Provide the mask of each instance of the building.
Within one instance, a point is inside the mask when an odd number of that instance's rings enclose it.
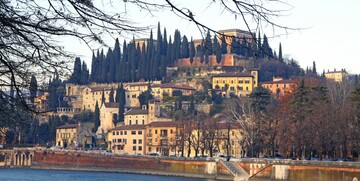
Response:
[[[48,98],[48,92],[44,92],[43,94],[38,96],[34,97],[34,105],[37,111],[42,112],[46,112],[48,109],[48,101],[47,96]]]
[[[258,72],[257,70],[253,70],[249,73],[224,73],[212,76],[212,89],[221,92],[223,96],[228,96],[231,94],[233,94],[237,96],[248,96],[257,86],[258,88]]]
[[[179,140],[181,127],[181,122],[173,121],[156,121],[146,125],[146,154],[155,153],[157,153],[162,156],[178,155],[180,144]]]
[[[109,131],[107,141],[108,139],[108,149],[111,149],[113,153],[120,154],[126,154],[137,155],[139,154],[144,155],[145,153],[145,129],[146,129],[145,125],[123,125],[118,127],[114,128]]]
[[[56,128],[56,146],[62,147],[65,148],[71,148],[88,145],[92,143],[92,129],[95,125],[92,123],[80,123],[76,124],[67,124],[60,126]]]
[[[124,113],[124,125],[146,125],[156,120],[160,115],[160,101],[157,99],[153,99],[155,100],[150,100],[148,104],[148,110],[146,106],[143,106],[141,109],[137,108],[133,108],[128,111]]]
[[[164,84],[152,85],[153,93],[154,96],[156,97],[163,98],[164,95],[172,97],[174,92],[174,91],[178,91],[182,93],[182,95],[184,95],[188,96],[193,94],[196,90],[196,89],[188,85],[184,84],[174,83],[176,84],[170,83],[166,83],[168,84]]]
[[[283,95],[287,93],[291,93],[294,92],[297,86],[297,81],[293,80],[287,80],[280,77],[274,77],[272,81],[265,82],[261,83],[261,86],[269,90],[272,94],[277,95]]]
[[[342,71],[334,71],[325,73],[325,76],[327,80],[330,80],[336,82],[342,82],[344,80],[348,79],[348,73],[344,70],[340,70]]]

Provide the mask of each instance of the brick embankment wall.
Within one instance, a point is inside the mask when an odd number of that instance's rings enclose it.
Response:
[[[212,178],[232,179],[231,175],[221,174],[219,178],[217,174],[217,167],[215,173],[208,173],[209,162],[215,163],[214,161],[200,160],[173,159],[156,157],[131,157],[95,154],[91,154],[71,152],[65,152],[43,151],[40,150],[35,152],[35,155],[32,164],[32,168],[51,169],[78,170],[110,171],[113,172],[138,173],[147,174],[181,176],[189,177]]]

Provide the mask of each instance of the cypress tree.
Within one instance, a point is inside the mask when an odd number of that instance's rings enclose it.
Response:
[[[227,50],[227,45],[225,37],[225,35],[222,35],[221,38],[221,53],[223,54],[227,54],[228,53]]]
[[[313,62],[312,73],[315,75],[317,75],[316,64],[314,60]]]
[[[195,108],[194,97],[192,94],[190,104],[188,108],[188,114],[194,114]]]
[[[160,70],[161,74],[160,74],[162,79],[166,77],[166,60],[164,55],[162,55],[161,58],[161,67],[160,65],[161,69]]]
[[[97,63],[94,51],[92,55],[91,71],[91,79],[90,77],[91,82],[96,82],[96,73],[98,65],[98,61]]]
[[[208,31],[205,39],[205,53],[204,51],[205,55],[204,53],[205,57],[205,63],[208,64],[209,62],[209,56],[213,54],[212,51],[213,47],[212,46],[212,42],[210,34],[210,31]]]
[[[120,93],[121,89],[120,91],[120,85],[118,85],[116,90],[115,101],[117,103],[119,103],[120,97]]]
[[[257,41],[257,53],[259,58],[264,58],[262,56],[262,52],[261,37],[260,32],[259,30]]]
[[[184,35],[182,40],[181,49],[181,58],[189,58],[189,45],[187,37]]]
[[[115,74],[113,75],[114,77],[114,82],[119,82],[120,80],[120,75],[121,69],[120,69],[121,53],[120,44],[118,38],[116,38],[114,47],[113,52],[113,57],[112,57],[115,63]]]
[[[105,58],[103,50],[102,49],[99,58],[98,56],[99,62],[99,81],[97,82],[102,83],[104,83],[105,79],[104,81],[104,73],[106,78],[106,72],[103,72],[106,70],[104,70],[106,65],[105,62]]]
[[[76,57],[75,60],[74,65],[74,69],[70,79],[70,82],[76,84],[81,84],[81,76],[82,78],[81,74],[82,76],[81,72],[82,68],[81,67],[81,61],[79,57]]]
[[[172,48],[172,41],[170,36],[169,41],[169,42],[167,46],[166,59],[167,66],[171,66],[172,64],[172,55],[173,57]]]
[[[282,49],[281,43],[279,43],[279,47],[278,58],[281,62],[283,62]]]
[[[89,82],[89,71],[87,67],[87,65],[84,60],[82,64],[81,79],[81,84],[84,85],[88,84]]]
[[[105,102],[106,101],[105,96],[104,87],[102,91],[101,105],[102,106]]]
[[[124,122],[124,109],[126,101],[125,98],[125,91],[123,87],[123,84],[121,84],[121,87],[119,89],[119,105],[118,118],[118,122]]]
[[[96,100],[94,115],[94,128],[93,132],[97,132],[96,131],[100,125],[100,112],[98,103]]]
[[[220,44],[219,44],[216,36],[214,36],[214,51],[216,55],[216,61],[219,65],[221,63],[222,57],[221,47]]]
[[[167,33],[165,27],[164,30],[164,36],[163,34],[164,40],[163,38],[161,51],[162,53],[160,54],[166,56],[168,47],[167,37]]]
[[[122,51],[123,53],[121,65],[121,77],[120,81],[123,82],[127,81],[126,80],[126,67],[128,55],[127,45],[126,40],[124,40],[123,45],[123,51]]]
[[[109,102],[114,102],[114,90],[112,86],[109,94]]]
[[[190,63],[192,64],[195,56],[195,47],[194,43],[193,38],[191,38],[189,52],[190,59]]]
[[[33,75],[31,77],[29,89],[30,93],[31,103],[34,103],[34,98],[36,97],[38,88],[37,83],[36,77]]]

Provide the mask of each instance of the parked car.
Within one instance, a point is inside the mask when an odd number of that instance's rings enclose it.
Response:
[[[159,156],[159,154],[157,153],[149,153],[148,156]]]

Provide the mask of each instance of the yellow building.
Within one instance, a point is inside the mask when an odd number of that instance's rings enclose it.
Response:
[[[65,124],[67,125],[60,126],[56,128],[56,144],[57,146],[66,148],[67,147],[73,147],[77,146],[78,142],[77,141],[77,133],[79,132],[78,129],[78,124]]]
[[[172,121],[158,121],[150,123],[146,127],[146,154],[154,153],[158,153],[161,156],[179,155],[176,153],[179,151],[179,147],[180,143],[179,144],[180,128],[180,122]]]
[[[92,140],[92,129],[94,125],[93,123],[80,123],[80,122],[77,124],[67,124],[60,126],[56,128],[56,146],[62,147],[65,148],[72,148],[80,146],[86,146],[87,144],[91,144]]]
[[[223,96],[229,96],[231,93],[238,96],[247,96],[257,87],[258,87],[258,70],[254,70],[249,73],[251,74],[245,73],[224,73],[212,76],[212,89],[223,92]]]
[[[273,81],[269,81],[261,83],[261,86],[269,90],[272,94],[277,95],[281,95],[288,94],[294,92],[297,86],[297,85],[296,81],[292,80],[287,80],[280,77],[275,77],[274,76]]]
[[[39,96],[34,97],[34,105],[37,110],[38,111],[40,112],[44,112],[48,110],[48,102],[47,98],[48,96],[48,92],[44,92],[44,94]]]
[[[184,95],[188,96],[193,94],[196,90],[196,89],[188,85],[184,84],[176,83],[177,84],[168,83],[166,84],[162,84],[152,85],[153,93],[154,96],[162,99],[164,95],[166,95],[172,97],[174,91],[181,91],[182,93],[182,95]]]
[[[108,149],[111,149],[113,153],[120,154],[124,154],[137,155],[139,154],[144,155],[145,153],[145,129],[146,129],[145,125],[123,125],[110,130],[108,134]]]
[[[155,118],[160,116],[160,101],[156,99],[152,100],[150,100],[148,104],[149,108],[147,109],[146,105],[141,108],[143,109],[133,108],[128,111],[124,113],[124,124],[127,125],[146,125],[156,120],[157,119]]]
[[[348,79],[348,73],[344,70],[340,71],[334,71],[325,73],[325,76],[327,80],[329,80],[337,82],[342,82],[344,80]]]

